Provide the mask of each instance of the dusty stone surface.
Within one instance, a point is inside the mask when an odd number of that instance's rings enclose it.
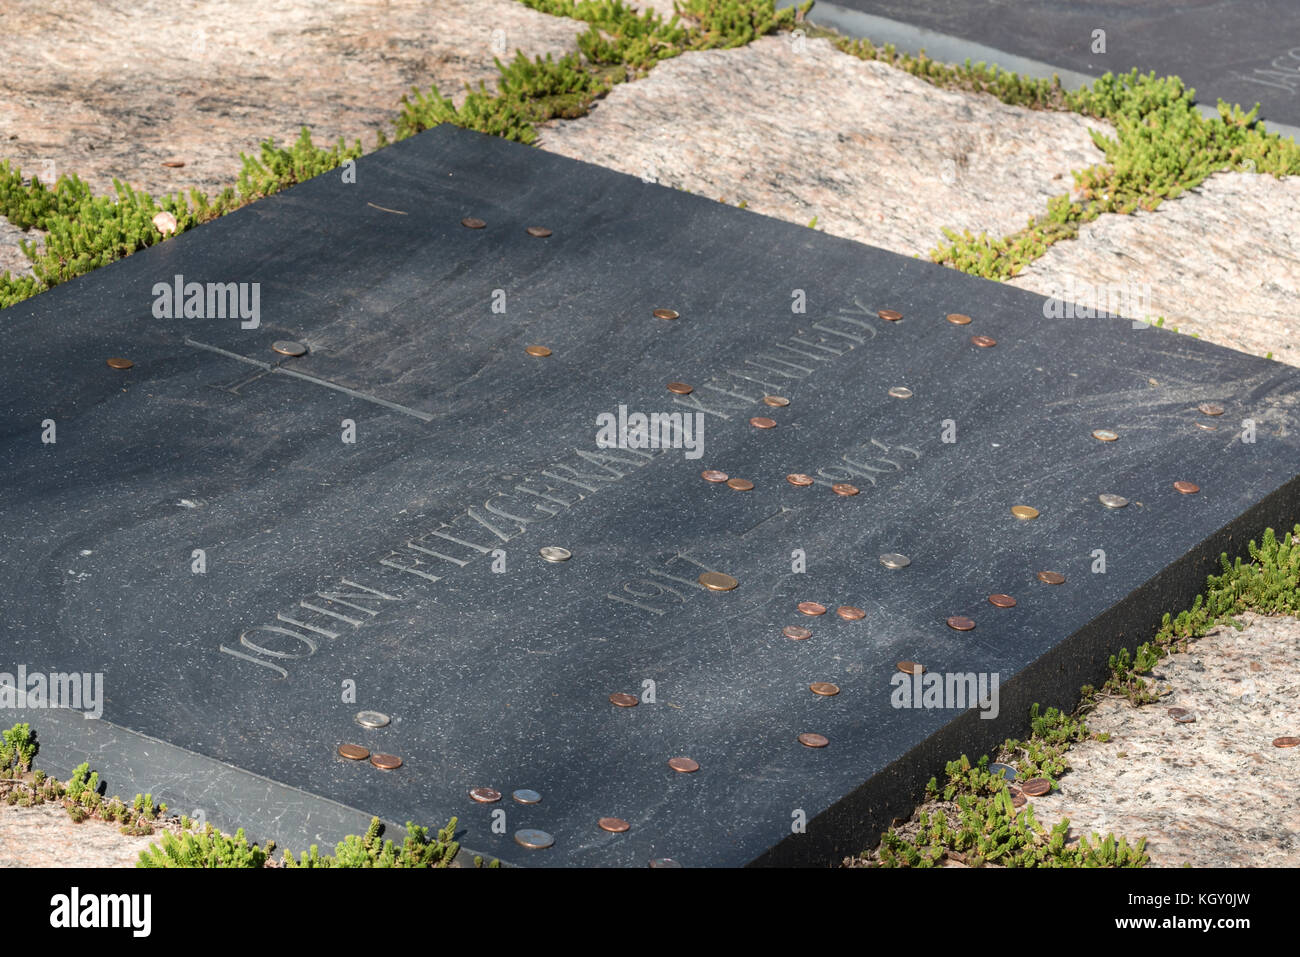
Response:
[[[1057,243],[1010,283],[1052,297],[1067,287],[1150,285],[1149,315],[1143,316],[1122,308],[1119,313],[1138,320],[1165,316],[1165,325],[1209,341],[1260,356],[1272,352],[1276,360],[1300,366],[1300,178],[1281,179],[1249,173],[1218,173],[1179,198],[1162,203],[1155,212],[1104,216],[1082,227],[1078,240]]]
[[[66,811],[59,805],[43,804],[28,808],[0,804],[0,867],[134,867],[141,852],[160,837],[130,837],[120,833],[119,826],[93,819],[78,824],[71,821]]]
[[[1075,746],[1067,755],[1073,769],[1060,779],[1060,791],[1033,801],[1037,819],[1048,828],[1068,817],[1073,831],[1147,838],[1153,867],[1294,867],[1300,864],[1300,804],[1293,798],[1300,773],[1300,748],[1274,748],[1274,738],[1300,735],[1300,671],[1295,664],[1300,647],[1300,620],[1247,614],[1244,632],[1223,625],[1192,645],[1188,653],[1171,655],[1154,672],[1172,692],[1159,702],[1136,709],[1123,700],[1105,700],[1086,720],[1091,731],[1111,734],[1109,742],[1088,741]],[[1192,710],[1197,717],[1194,723],[1176,724],[1166,710],[1172,706]]]
[[[890,66],[845,55],[824,39],[797,39],[786,35],[761,38],[743,49],[697,52],[661,62],[646,78],[617,87],[585,117],[543,125],[538,143],[541,148],[735,204],[742,201],[753,211],[805,225],[813,219],[827,232],[909,255],[925,255],[943,240],[942,227],[1012,233],[1071,184],[1070,170],[1098,163],[1102,157],[1086,132],[1091,126],[1113,135],[1108,124],[1067,113],[1036,112],[1007,106],[992,97],[939,89]]]

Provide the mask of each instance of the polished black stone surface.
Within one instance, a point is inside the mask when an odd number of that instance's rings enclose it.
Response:
[[[64,769],[89,758],[116,792],[154,789],[156,799],[295,849],[334,842],[368,814],[437,826],[457,814],[466,846],[520,865],[642,865],[659,856],[695,865],[829,861],[867,846],[948,759],[1023,730],[1030,703],[1071,705],[1116,649],[1148,637],[1161,614],[1188,605],[1223,548],[1236,553],[1265,526],[1296,521],[1300,466],[1300,371],[1120,319],[1046,319],[1041,297],[494,138],[443,126],[360,160],[354,185],[330,173],[2,312],[7,347],[0,411],[0,671],[103,673],[102,719],[47,722],[45,766]],[[1000,676],[997,718],[966,708],[897,708],[892,680],[899,659],[922,661],[933,672]],[[597,448],[598,415],[627,411],[702,414],[703,452]],[[157,302],[179,274],[185,282],[258,283],[257,314],[157,319]],[[404,758],[395,772],[337,758],[342,742]],[[554,847],[528,852],[511,840],[522,827],[551,832]],[[701,480],[704,467],[753,481],[745,493]],[[707,591],[696,579],[706,568],[736,577],[734,591]],[[1201,401],[1222,403],[1217,432],[1196,428]],[[352,720],[364,708],[392,715],[389,727],[367,731]],[[475,805],[467,791],[485,785],[505,793],[500,805]],[[300,359],[271,351],[278,339],[307,345]],[[610,705],[614,691],[646,696],[635,709]],[[624,835],[597,828],[606,815],[631,822]],[[541,546],[569,548],[570,561],[542,561]],[[883,568],[883,552],[910,555],[907,569]],[[825,734],[829,748],[802,747],[800,732]],[[676,755],[700,762],[692,775],[667,767]],[[1127,496],[1128,508],[1101,507],[1100,492]],[[514,789],[538,790],[540,804],[513,803]],[[1005,611],[985,601],[997,591],[1019,599]],[[820,618],[798,613],[800,600],[830,607]],[[836,697],[812,695],[815,680],[839,684]],[[1027,523],[1008,511],[1022,503],[1042,512]],[[951,615],[974,618],[973,632],[949,629]],[[811,629],[805,642],[782,637],[787,624]],[[864,609],[860,622],[836,617],[840,604]],[[809,489],[787,483],[790,471],[815,475]],[[665,390],[672,379],[695,386],[684,399]],[[1045,568],[1067,576],[1059,587],[1036,580]],[[852,498],[831,492],[838,480],[861,488]]]
[[[1248,110],[1258,101],[1263,119],[1300,127],[1300,6],[1290,0],[1115,0],[835,0],[835,5],[937,31],[1073,71],[1099,76],[1107,72],[1156,71],[1158,75],[1176,75],[1197,91],[1197,100],[1213,107],[1219,98]],[[1094,33],[1104,31],[1104,52]]]

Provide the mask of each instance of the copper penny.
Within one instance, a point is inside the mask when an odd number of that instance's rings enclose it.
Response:
[[[752,426],[759,429],[771,429],[776,427],[777,421],[767,417],[752,417],[749,421]]]
[[[526,228],[526,231],[529,235],[538,238],[545,238],[552,235],[552,230],[545,227],[535,226],[531,226]]]
[[[630,824],[625,820],[614,817],[605,817],[598,820],[598,826],[603,830],[613,833],[621,833],[630,830]]]
[[[1052,787],[1050,782],[1046,779],[1042,778],[1033,778],[1024,782],[1021,786],[1021,791],[1026,795],[1030,797],[1040,797],[1049,793]]]
[[[672,770],[682,773],[692,773],[699,770],[700,766],[696,761],[687,757],[676,757],[669,760],[668,765]]]
[[[790,403],[790,399],[781,396],[771,395],[766,395],[763,400],[764,403],[772,407],[787,407]]]
[[[1018,519],[1026,521],[1036,519],[1040,514],[1038,510],[1030,506],[1018,505],[1010,508],[1012,514]]]
[[[947,623],[950,628],[960,631],[968,631],[974,629],[976,623],[971,619],[960,616],[952,616],[947,619]]]
[[[754,483],[747,479],[737,477],[728,479],[726,482],[729,488],[739,491],[748,491],[754,489]]]
[[[1051,585],[1058,585],[1065,582],[1065,576],[1057,572],[1051,571],[1041,571],[1037,574],[1037,578],[1042,582]]]
[[[306,345],[296,341],[288,340],[277,340],[272,345],[272,350],[279,354],[292,357],[298,357],[306,354],[308,350]]]
[[[996,593],[988,596],[989,603],[999,608],[1008,608],[1015,607],[1017,603],[1015,598],[1009,595],[1000,593]]]
[[[803,745],[810,748],[824,748],[829,744],[829,740],[821,734],[805,732],[798,735],[798,741]]]
[[[1274,739],[1272,743],[1274,747],[1281,748],[1290,748],[1300,746],[1300,737],[1292,736],[1285,736]]]
[[[811,630],[801,626],[792,626],[783,627],[783,635],[788,638],[795,640],[804,640],[810,638],[812,634]]]
[[[1224,407],[1216,403],[1207,402],[1198,405],[1198,411],[1207,416],[1219,416],[1225,413]]]
[[[836,483],[832,485],[832,490],[835,494],[847,497],[859,494],[859,490],[857,487],[847,483]]]
[[[132,360],[119,357],[114,357],[106,360],[106,364],[111,368],[120,370],[124,370],[132,368],[134,364]]]
[[[947,320],[951,323],[959,325],[964,325],[968,324],[972,321],[969,315],[953,313],[946,316]]]
[[[687,383],[679,382],[668,382],[667,387],[669,392],[680,395],[687,395],[693,393],[693,387]]]
[[[842,619],[848,621],[855,621],[865,618],[866,612],[862,609],[855,606],[841,606],[836,609],[836,614]]]
[[[170,160],[166,161],[163,161],[161,165],[168,168],[183,168],[186,164],[186,162],[182,160]]]
[[[1219,427],[1215,424],[1210,422],[1196,421],[1194,424],[1198,429],[1206,431],[1217,431]]]
[[[342,757],[354,761],[360,761],[370,757],[370,751],[364,747],[351,744],[343,744],[338,747],[338,754]]]
[[[1196,719],[1195,713],[1187,709],[1179,708],[1170,708],[1166,710],[1171,719],[1178,723],[1194,723]]]
[[[901,313],[894,310],[884,309],[878,311],[878,316],[882,319],[888,321],[898,321],[903,317]]]
[[[1200,491],[1199,486],[1194,483],[1186,481],[1177,481],[1173,483],[1173,487],[1182,494],[1193,494]]]
[[[833,696],[838,694],[840,690],[838,686],[829,682],[814,682],[809,687],[814,694],[821,696]]]
[[[638,696],[626,693],[614,693],[610,695],[608,700],[613,704],[621,708],[629,708],[637,706],[639,702]]]
[[[401,767],[403,763],[401,758],[397,756],[386,754],[372,754],[370,760],[375,767],[385,770],[393,770]]]
[[[653,315],[657,318],[665,320],[674,320],[678,318],[680,314],[675,310],[663,308],[658,308],[653,311]]]
[[[814,483],[814,479],[809,475],[802,473],[791,473],[786,476],[786,480],[791,484],[798,487],[805,487],[810,486]]]
[[[469,790],[469,795],[472,800],[478,803],[494,803],[500,801],[502,796],[500,792],[492,788],[484,787],[477,787]]]
[[[697,579],[699,583],[709,590],[720,591],[727,591],[735,589],[738,585],[738,581],[734,578],[723,573],[713,572],[703,572]]]
[[[1098,429],[1091,433],[1094,438],[1100,441],[1111,442],[1118,440],[1118,434],[1110,430]]]
[[[1023,806],[1027,803],[1027,799],[1019,788],[1009,788],[1008,790],[1014,807],[1018,808]]]
[[[461,220],[462,226],[472,229],[481,229],[485,228],[486,224],[484,220],[474,217],[466,217]]]
[[[896,666],[898,670],[906,674],[914,675],[918,673],[922,674],[926,673],[926,668],[922,665],[918,663],[910,661],[899,661]]]
[[[708,469],[701,472],[701,476],[705,480],[712,483],[723,483],[728,481],[729,475],[721,470]]]
[[[664,868],[667,869],[679,869],[683,867],[681,863],[674,859],[668,858],[661,858],[657,859],[651,859],[648,863],[648,867],[654,869]]]
[[[991,337],[982,335],[972,336],[970,341],[975,345],[982,348],[992,347],[996,345],[996,340]]]
[[[802,613],[809,616],[819,616],[825,614],[827,610],[825,606],[816,602],[806,601],[804,602],[799,602],[797,606],[798,610]]]
[[[540,345],[530,345],[524,350],[528,355],[536,357],[547,357],[552,354],[551,350],[547,347]]]

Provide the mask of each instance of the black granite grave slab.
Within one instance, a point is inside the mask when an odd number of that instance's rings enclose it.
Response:
[[[1300,126],[1300,7],[1291,0],[1193,0],[1174,4],[1159,0],[837,0],[832,4],[817,3],[811,18],[854,32],[853,18],[843,17],[839,10],[857,11],[941,34],[917,39],[936,57],[944,36],[956,37],[1005,53],[1091,76],[1140,70],[1178,76],[1197,92],[1197,100],[1213,107],[1219,98],[1249,110],[1258,101],[1263,118],[1277,125]],[[884,36],[890,27],[877,24],[868,27],[874,41],[905,39]],[[994,53],[989,61],[1020,69]],[[1104,47],[1100,45],[1094,31],[1104,31]],[[989,53],[976,52],[971,59],[988,59]]]
[[[0,418],[2,672],[103,674],[100,722],[16,710],[46,732],[46,767],[91,760],[119,792],[152,789],[172,807],[295,849],[336,840],[367,815],[434,825],[459,815],[465,845],[515,864],[548,865],[824,863],[867,846],[946,760],[1023,730],[1030,703],[1070,705],[1120,644],[1135,645],[1197,592],[1221,551],[1300,517],[1300,371],[1127,321],[1046,318],[1041,297],[497,139],[443,126],[360,160],[354,184],[328,174],[2,312],[7,344]],[[921,661],[935,674],[999,675],[998,709],[894,707],[897,661]],[[627,411],[701,414],[703,450],[598,448],[598,415]],[[257,317],[156,318],[157,302],[180,275],[185,283],[258,283]],[[392,772],[335,756],[343,742],[402,757]],[[511,839],[523,827],[549,831],[553,848],[527,851]],[[697,582],[705,569],[735,576],[735,590],[711,592]],[[749,492],[702,480],[705,467],[753,481]],[[367,731],[353,720],[362,708],[391,714],[390,726]],[[475,786],[505,793],[495,806],[469,800]],[[308,346],[297,359],[272,351],[277,339]],[[596,826],[607,815],[631,823],[621,835]],[[513,803],[513,789],[537,790],[541,804]],[[907,554],[908,568],[886,569],[878,555]],[[543,561],[542,546],[570,549],[566,562]],[[644,696],[633,709],[610,704],[617,692]],[[1016,608],[992,608],[989,593],[1013,594]],[[668,768],[679,755],[700,763],[694,774]],[[801,746],[802,732],[824,734],[828,748]],[[1100,505],[1102,492],[1129,498],[1122,510]],[[832,610],[811,618],[795,607],[806,600]],[[1206,400],[1226,409],[1212,420],[1195,411]],[[833,698],[810,693],[821,680],[840,686]],[[791,624],[812,630],[807,641],[782,636]],[[837,617],[841,604],[863,609],[861,621]],[[1039,509],[1037,520],[1014,518],[1016,504]],[[974,619],[974,631],[949,628],[953,615]],[[1040,583],[1041,570],[1062,572],[1064,585]]]

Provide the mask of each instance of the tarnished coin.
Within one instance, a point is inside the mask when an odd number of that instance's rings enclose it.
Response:
[[[819,603],[810,601],[806,601],[797,603],[797,609],[803,614],[810,616],[819,616],[825,614],[827,610],[825,606]]]
[[[393,770],[401,767],[403,763],[402,759],[398,756],[387,754],[373,754],[370,758],[371,764],[376,767],[385,770]]]
[[[988,596],[989,603],[1000,608],[1008,608],[1015,607],[1017,603],[1015,598],[1009,595],[1001,593],[996,593]]]
[[[970,618],[959,616],[952,616],[947,619],[947,623],[950,628],[960,631],[968,631],[975,628],[975,622]]]
[[[1018,808],[1022,807],[1027,803],[1027,799],[1019,788],[1011,788],[1007,789],[1013,803],[1013,807]]]
[[[1014,767],[1001,763],[991,763],[988,769],[991,774],[1001,777],[1008,781],[1014,781],[1017,777],[1017,773]]]
[[[1210,402],[1206,402],[1198,405],[1198,411],[1205,415],[1213,417],[1223,415],[1225,410],[1223,406],[1219,404]]]
[[[897,311],[888,309],[883,309],[878,311],[878,316],[882,319],[888,321],[898,321],[903,317],[901,313]]]
[[[599,819],[598,825],[601,829],[611,833],[621,833],[630,830],[630,824],[625,820],[614,817],[604,817]]]
[[[370,751],[366,748],[361,746],[350,744],[343,744],[338,747],[338,754],[342,757],[354,761],[360,761],[370,757]]]
[[[1300,737],[1292,736],[1285,736],[1274,739],[1272,743],[1274,747],[1281,748],[1291,748],[1300,746]]]
[[[696,761],[687,757],[674,757],[668,761],[669,767],[675,771],[682,773],[693,773],[699,770],[700,766]]]
[[[1091,433],[1094,438],[1100,441],[1111,442],[1118,440],[1118,434],[1110,430],[1098,429]]]
[[[648,866],[654,869],[664,868],[669,869],[679,869],[684,866],[674,859],[668,858],[650,859]]]
[[[387,726],[390,722],[390,717],[383,713],[371,710],[364,710],[357,713],[354,718],[357,724],[370,729],[375,729]]]
[[[308,350],[306,346],[300,342],[289,340],[278,340],[273,343],[272,350],[279,354],[292,357],[296,357],[304,355]]]
[[[982,348],[987,348],[995,346],[997,344],[995,339],[991,337],[982,335],[972,336],[970,341],[975,345]]]
[[[747,479],[737,477],[735,478],[729,478],[726,482],[729,488],[739,491],[748,491],[754,489],[754,483]]]
[[[720,591],[727,591],[735,589],[738,585],[738,581],[734,578],[723,573],[715,572],[705,572],[698,576],[698,582],[709,590]]]
[[[1011,507],[1010,511],[1017,519],[1024,520],[1030,520],[1038,518],[1041,513],[1036,509],[1030,506],[1018,505]]]
[[[821,696],[833,696],[838,694],[840,690],[838,686],[830,682],[813,682],[809,687],[814,694]]]
[[[106,364],[111,368],[119,370],[124,370],[132,368],[134,364],[132,360],[120,357],[113,357],[106,360]]]
[[[1178,708],[1169,708],[1167,712],[1171,718],[1177,723],[1194,723],[1196,720],[1195,712],[1188,709]]]
[[[548,228],[539,226],[531,226],[526,229],[528,235],[538,238],[545,238],[552,235],[552,230]]]
[[[1206,431],[1217,431],[1219,427],[1215,424],[1210,422],[1196,421],[1194,424],[1198,429]]]
[[[817,733],[806,732],[798,735],[798,741],[803,745],[810,748],[824,748],[829,744],[829,740],[824,736]]]
[[[773,407],[787,407],[790,403],[790,399],[780,396],[772,395],[768,395],[763,398],[764,403]]]
[[[1186,481],[1177,481],[1173,483],[1173,487],[1182,494],[1194,494],[1200,491],[1199,486],[1194,483]]]
[[[897,670],[906,674],[913,675],[918,673],[923,674],[926,672],[926,668],[922,665],[916,662],[908,661],[901,661],[896,664]]]
[[[846,497],[854,496],[858,495],[860,490],[854,485],[846,483],[834,483],[831,488],[835,494]]]
[[[616,706],[623,708],[627,708],[636,707],[639,702],[638,696],[626,693],[614,693],[609,696],[609,701]]]
[[[183,168],[186,164],[186,162],[182,160],[168,160],[161,163],[162,166],[168,168]]]
[[[531,345],[526,347],[525,351],[528,355],[536,357],[549,357],[553,352],[547,347],[542,345]]]
[[[913,396],[913,392],[908,388],[900,386],[892,387],[888,390],[888,394],[892,397],[903,399],[911,398]]]
[[[514,838],[517,843],[526,848],[533,849],[543,849],[551,847],[554,843],[554,838],[549,833],[536,829],[522,829],[515,832]]]
[[[947,321],[954,324],[963,325],[970,324],[971,318],[969,315],[953,313],[946,316]]]
[[[572,557],[572,553],[568,549],[557,546],[544,546],[539,549],[539,555],[546,561],[552,563],[558,563],[566,561]]]
[[[756,428],[766,430],[776,428],[777,422],[769,417],[752,417],[749,421],[752,426]]]
[[[719,470],[708,469],[701,472],[701,476],[705,480],[712,483],[723,483],[727,482],[729,477],[727,473]]]
[[[1021,786],[1021,790],[1027,797],[1040,797],[1046,795],[1051,791],[1052,785],[1047,779],[1041,778],[1032,778],[1024,782]]]
[[[474,229],[483,229],[486,225],[485,221],[476,217],[465,217],[460,221],[463,227]]]
[[[667,389],[672,393],[680,395],[687,395],[693,393],[693,387],[686,383],[673,381],[667,384]]]
[[[678,318],[680,314],[675,310],[664,308],[658,308],[653,310],[653,315],[657,318],[665,320],[674,320]]]
[[[1041,571],[1037,573],[1037,578],[1042,582],[1051,585],[1058,585],[1065,582],[1065,576],[1055,571]]]
[[[898,569],[906,567],[912,562],[909,557],[905,555],[897,553],[886,553],[879,556],[879,560],[882,565],[891,569]]]
[[[477,787],[469,790],[469,795],[472,800],[478,803],[494,803],[500,801],[502,796],[500,792],[492,788],[486,787]]]
[[[804,640],[810,638],[812,634],[811,630],[801,626],[792,626],[783,627],[783,635],[788,638],[795,640]]]
[[[519,789],[512,792],[512,797],[515,802],[526,805],[531,805],[541,803],[542,797],[540,793],[530,789]]]
[[[1107,493],[1103,493],[1098,496],[1099,502],[1108,508],[1117,509],[1126,507],[1129,503],[1127,499],[1118,495]]]
[[[814,479],[809,475],[802,473],[791,473],[786,476],[786,480],[791,484],[798,487],[805,487],[810,486],[814,483]]]
[[[854,621],[863,619],[867,615],[864,610],[855,606],[849,606],[841,606],[836,609],[836,614],[842,619],[848,621]]]

